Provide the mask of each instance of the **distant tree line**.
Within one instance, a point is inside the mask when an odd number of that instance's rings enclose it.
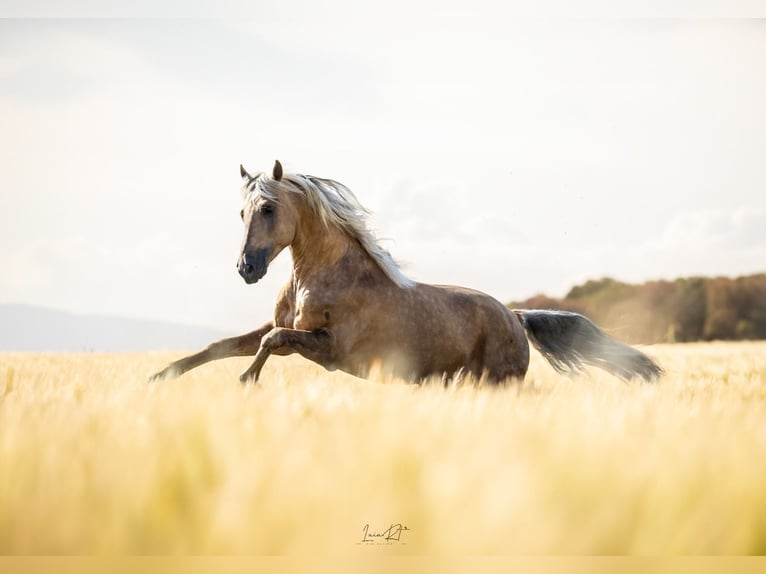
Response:
[[[724,340],[766,339],[766,273],[736,278],[718,277],[714,278],[696,277],[684,278],[673,281],[651,281],[638,285],[625,283],[609,278],[589,281],[572,289],[562,300],[540,295],[508,305],[512,308],[564,309],[582,313],[615,336],[625,341],[634,343],[677,342]]]

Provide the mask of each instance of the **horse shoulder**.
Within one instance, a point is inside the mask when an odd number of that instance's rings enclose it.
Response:
[[[365,302],[369,299],[368,290],[362,287],[355,280],[344,280],[341,274],[331,274],[316,281],[297,285],[295,293],[295,302],[294,329],[311,330],[324,329],[333,330],[348,326],[349,319],[353,324],[360,314],[364,315]]]
[[[295,285],[294,296],[294,312],[291,318],[291,327],[295,329],[302,330],[311,331],[324,328],[327,321],[324,318],[324,307],[322,300],[321,292],[314,287],[304,285]]]

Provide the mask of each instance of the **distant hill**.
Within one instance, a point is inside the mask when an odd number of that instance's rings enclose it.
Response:
[[[639,285],[625,283],[609,278],[590,281],[575,287],[562,299],[539,295],[526,300],[509,303],[510,308],[563,309],[583,313],[612,334],[630,343],[678,342],[714,340],[766,339],[766,273],[736,278],[717,277],[713,278],[697,277],[683,278],[672,281],[651,281]]]
[[[164,322],[139,320],[120,317],[79,315],[52,309],[26,305],[0,304],[0,351],[135,351],[197,349],[227,334],[208,328]]]

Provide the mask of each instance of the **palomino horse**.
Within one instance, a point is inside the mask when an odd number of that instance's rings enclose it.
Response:
[[[237,270],[248,285],[264,277],[269,265],[283,249],[290,247],[293,263],[292,275],[277,299],[273,320],[251,333],[214,342],[202,351],[176,361],[154,376],[153,380],[175,377],[207,362],[228,357],[255,355],[254,362],[240,377],[241,382],[256,381],[269,356],[298,353],[330,370],[338,369],[366,378],[373,369],[417,382],[431,376],[469,375],[494,383],[524,378],[529,364],[529,339],[559,372],[579,372],[585,364],[597,366],[626,380],[638,376],[653,382],[663,370],[643,353],[608,336],[588,319],[576,313],[538,310],[510,310],[489,295],[463,288],[416,283],[404,276],[387,251],[381,248],[366,224],[367,212],[349,189],[336,181],[296,174],[285,174],[277,161],[271,174],[261,173],[251,176],[240,166],[245,202],[241,214],[245,229]]]

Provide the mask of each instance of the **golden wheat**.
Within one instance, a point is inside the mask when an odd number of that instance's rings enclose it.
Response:
[[[300,358],[272,358],[258,387],[241,388],[236,377],[249,360],[228,360],[202,367],[175,381],[149,385],[145,378],[177,354],[0,354],[0,552],[33,554],[146,553],[369,553],[380,552],[569,554],[766,553],[766,343],[655,346],[647,350],[668,370],[659,385],[627,384],[595,371],[572,380],[558,375],[535,353],[526,382],[498,389],[466,384],[445,389],[437,383],[415,386],[395,381],[363,381],[337,373],[327,373]]]

